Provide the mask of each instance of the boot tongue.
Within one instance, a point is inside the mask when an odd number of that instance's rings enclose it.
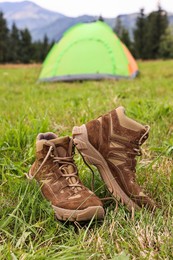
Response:
[[[61,157],[72,156],[72,143],[71,138],[67,137],[63,137],[61,138],[55,139],[54,144],[56,145],[58,154]],[[73,185],[74,184],[76,184],[79,180],[77,173],[75,174],[76,169],[75,168],[72,164],[68,164],[68,165],[63,167],[63,170],[67,175],[74,174],[76,175],[67,177],[68,182]],[[81,190],[82,190],[82,187],[80,186],[73,187],[75,193],[76,193]]]
[[[58,138],[54,140],[54,145],[55,143],[57,150],[56,148],[59,157],[65,157],[72,156],[72,143],[70,138],[68,137],[61,137],[63,138]],[[76,170],[72,164],[69,164],[62,167],[62,171],[66,174],[75,174],[75,170]],[[72,184],[72,185],[77,183],[78,181],[78,177],[77,172],[75,176],[72,176],[66,177],[69,183]],[[75,193],[81,190],[82,188],[79,186],[74,187],[74,189]]]
[[[49,140],[54,143],[56,147],[56,151],[57,151],[59,157],[64,157],[71,156],[72,152],[72,146],[70,141],[72,140],[67,136],[68,137],[63,137],[57,138],[53,140]]]
[[[52,143],[53,147],[55,145],[58,158],[59,157],[66,157],[71,156],[72,152],[72,146],[70,141],[72,140],[67,136],[68,137],[60,137],[60,138],[55,135],[56,136],[52,136],[52,140],[50,137],[48,140],[47,136],[43,135],[44,134],[39,134],[37,138],[36,145],[36,152],[39,152],[40,156],[45,156],[45,154],[48,150]]]
[[[75,169],[74,169],[73,165],[68,164],[70,165],[63,167],[63,172],[68,175],[73,174],[75,173]],[[77,173],[75,176],[72,176],[68,177],[67,175],[67,179],[70,184],[75,184],[79,181]],[[82,188],[81,186],[76,186],[75,188],[74,186],[74,191],[75,193],[83,189]]]
[[[51,143],[55,146],[57,155],[57,157],[67,157],[71,157],[72,155],[72,140],[69,136],[63,137],[52,136],[47,134],[39,134],[39,135],[37,139],[36,149],[39,154],[38,156],[40,159],[45,157],[47,152],[48,152],[49,146],[50,145],[51,147]],[[65,177],[70,184],[75,184],[79,181],[77,173],[77,171],[75,175],[76,168],[73,165],[73,163],[65,163],[65,161],[63,166],[63,161],[62,162],[62,168],[61,170],[65,175],[66,173],[66,177]],[[75,193],[81,190],[83,188],[80,186],[74,186],[74,191]],[[69,175],[74,174],[74,176],[69,176],[68,178],[68,173]],[[49,138],[47,137],[51,137],[54,139]],[[46,151],[43,150],[46,148]]]

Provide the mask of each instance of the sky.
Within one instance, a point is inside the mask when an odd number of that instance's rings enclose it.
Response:
[[[30,0],[33,2],[47,9],[55,11],[63,14],[69,16],[73,17],[78,16],[83,14],[96,15],[101,15],[104,17],[115,17],[120,14],[127,14],[137,12],[142,8],[144,8],[146,14],[152,11],[157,9],[157,6],[160,1],[162,8],[169,12],[173,12],[173,0],[117,0]],[[0,2],[20,2],[23,0],[0,0]]]

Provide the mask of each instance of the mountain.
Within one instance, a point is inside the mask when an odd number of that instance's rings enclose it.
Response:
[[[30,30],[41,27],[45,26],[49,23],[51,23],[60,18],[66,17],[64,15],[59,13],[50,11],[43,8],[29,1],[24,1],[22,2],[4,2],[0,3],[0,9],[4,14],[5,19],[8,21],[8,26],[11,27],[12,23],[15,22],[18,28],[22,29],[26,27]]]
[[[28,28],[31,33],[33,41],[39,40],[43,39],[46,34],[50,41],[55,40],[56,41],[60,39],[65,31],[72,26],[80,22],[89,22],[94,21],[98,19],[96,16],[84,15],[77,17],[68,17],[60,13],[56,12],[50,11],[39,6],[32,2],[28,1],[21,2],[4,2],[0,3],[0,9],[4,14],[4,16],[8,23],[9,29],[15,21],[16,26],[20,29]],[[136,20],[138,16],[138,13],[134,13],[132,14],[125,14],[117,16],[121,19],[122,25],[129,31],[131,39],[133,37],[133,31],[135,27]],[[117,17],[115,18],[104,18],[104,21],[108,24],[113,28],[115,27]],[[173,13],[168,13],[169,22],[173,25]]]
[[[53,40],[58,41],[62,36],[65,31],[72,26],[78,23],[87,22],[91,22],[96,20],[98,19],[92,16],[83,15],[75,18],[69,17],[61,18],[54,21],[53,23],[49,24],[48,25],[41,28],[36,28],[36,29],[32,31],[33,38],[35,39],[38,38],[36,37],[41,38],[46,34],[50,40]]]
[[[173,13],[168,13],[168,17],[169,23],[172,27],[173,25]]]

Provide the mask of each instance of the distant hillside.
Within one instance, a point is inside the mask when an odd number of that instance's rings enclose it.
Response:
[[[8,22],[8,24],[11,28],[12,23],[15,22],[17,26],[17,27],[21,29],[26,27],[31,30],[35,28],[39,28],[40,27],[45,26],[49,23],[51,23],[60,18],[66,17],[64,15],[59,13],[50,11],[39,6],[29,1],[24,1],[22,2],[12,2],[14,3],[8,2],[4,2],[0,3],[0,10],[2,10],[4,14],[4,16]]]
[[[70,27],[80,22],[91,22],[95,20],[96,20],[96,18],[92,16],[91,16],[83,15],[85,16],[81,16],[74,18],[68,17],[64,17],[56,20],[52,23],[47,25],[40,28],[36,28],[35,30],[32,30],[32,35],[34,39],[39,38],[41,38],[46,34],[50,40],[53,40],[58,41],[62,36],[65,31]]]
[[[90,22],[98,19],[98,17],[87,15],[76,17],[68,17],[64,15],[57,12],[50,11],[39,6],[29,1],[25,1],[21,2],[4,2],[0,3],[0,9],[4,14],[4,16],[6,19],[10,28],[14,21],[16,25],[19,29],[27,28],[30,30],[33,40],[42,40],[46,33],[50,41],[55,40],[59,40],[64,32],[66,30],[77,23],[82,22]],[[133,36],[133,32],[138,14],[137,12],[133,14],[127,14],[119,15],[123,26],[129,31],[131,39]],[[113,28],[115,27],[116,19],[118,18],[104,18],[105,22]],[[169,14],[169,21],[173,26],[173,14]]]

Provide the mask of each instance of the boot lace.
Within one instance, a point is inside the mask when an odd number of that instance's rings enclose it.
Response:
[[[45,164],[49,157],[52,157],[54,163],[58,166],[61,173],[63,177],[65,177],[68,183],[69,184],[67,185],[73,189],[75,193],[80,190],[82,190],[82,185],[80,184],[78,174],[77,169],[74,163],[73,158],[74,154],[72,152],[72,156],[60,157],[59,158],[58,153],[55,144],[49,141],[48,140],[45,144],[48,146],[50,146],[48,151],[44,159],[39,167],[34,174],[35,175],[31,175],[30,171],[28,174],[25,175],[30,179],[33,179],[42,168]],[[58,182],[57,180],[55,183]]]
[[[147,139],[150,128],[147,124],[145,127],[146,128],[146,132],[142,135],[138,142],[137,147],[133,147],[133,151],[129,152],[126,153],[128,153],[133,156],[132,157],[132,159],[131,157],[132,163],[131,169],[134,173],[135,172],[135,168],[136,164],[135,156],[140,156],[142,155],[142,151],[140,146],[144,142],[142,141]]]
[[[146,126],[146,131],[141,137],[138,143],[138,147],[137,148],[133,148],[133,152],[134,150],[137,156],[141,156],[142,155],[142,151],[140,145],[141,147],[142,141],[147,139],[150,128],[150,126],[146,125],[145,128]]]

